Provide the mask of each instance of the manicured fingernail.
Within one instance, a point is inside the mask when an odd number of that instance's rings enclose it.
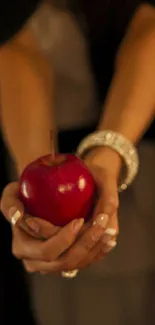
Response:
[[[111,236],[115,236],[117,232],[115,228],[108,228],[106,229],[104,234]]]
[[[16,224],[19,220],[21,217],[22,216],[20,211],[18,210],[16,209],[18,208],[12,207],[11,207],[9,211],[9,219],[10,219],[13,226],[16,225]]]
[[[81,229],[84,223],[84,219],[76,219],[78,220],[74,220],[73,225],[73,231],[76,233]]]
[[[109,240],[106,244],[104,248],[104,252],[107,253],[109,252],[116,247],[117,243],[115,240]]]
[[[103,240],[102,238],[103,243],[108,244],[106,243],[112,240],[112,237],[116,236],[117,232],[115,228],[107,228],[104,233]]]
[[[103,213],[102,215],[102,213],[100,214],[99,214],[95,220],[94,219],[93,226],[97,225],[101,227],[102,228],[106,228],[109,218],[109,216],[108,215]]]
[[[14,216],[16,213],[21,214],[21,213],[16,207],[12,206],[11,208],[10,206],[9,212],[9,216],[10,218]]]
[[[25,221],[29,229],[33,232],[38,233],[40,229],[40,226],[32,219],[34,218],[27,218],[26,221]]]

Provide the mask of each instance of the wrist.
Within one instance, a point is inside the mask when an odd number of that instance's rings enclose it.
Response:
[[[103,147],[105,146],[102,147],[94,148],[89,151],[85,156],[84,159],[87,164],[92,164],[97,167],[104,168],[115,175],[117,177],[119,177],[120,172],[122,165],[122,159],[120,155],[114,150],[108,147]]]
[[[139,159],[137,151],[133,144],[121,134],[110,130],[106,130],[104,131],[97,131],[89,135],[81,141],[77,149],[77,155],[81,157],[85,158],[86,163],[91,167],[92,162],[97,167],[104,169],[113,175],[119,177],[122,161],[126,168],[125,176],[123,176],[123,181],[121,181],[121,185],[119,187],[119,191],[124,191],[133,181],[137,174],[139,166]]]

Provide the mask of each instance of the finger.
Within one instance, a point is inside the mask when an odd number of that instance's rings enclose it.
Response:
[[[9,218],[11,223],[13,227],[20,227],[28,234],[35,237],[36,238],[44,239],[48,239],[54,235],[59,231],[60,227],[55,226],[52,224],[42,219],[31,216],[27,214],[23,214],[22,217],[18,209],[14,214],[14,207],[12,207],[9,212]]]
[[[30,235],[32,236],[44,238],[49,238],[55,234],[58,230],[59,228],[54,226],[51,224],[45,221],[38,218],[35,218],[29,215],[25,214],[24,213],[24,207],[22,203],[18,198],[18,184],[19,183],[15,182],[10,184],[4,189],[2,196],[1,205],[0,204],[1,210],[2,212],[8,221],[14,226],[19,226]]]
[[[45,261],[49,261],[57,259],[64,251],[68,249],[68,247],[72,244],[75,239],[78,232],[81,228],[83,224],[83,219],[78,219],[80,220],[75,220],[73,221],[68,225],[61,229],[58,233],[48,240],[44,242],[36,239],[28,235],[21,229],[17,227],[13,227],[13,245],[12,247],[13,253],[17,258],[22,259],[36,260]]]
[[[25,259],[23,258],[34,259],[41,259],[42,255],[41,253],[42,241],[35,238],[29,235],[19,227],[13,227],[12,232],[13,236],[12,243],[12,252],[15,257],[19,259]]]
[[[84,220],[82,219],[78,219],[73,221],[64,227],[60,229],[60,231],[53,237],[44,243],[44,248],[43,246],[44,254],[44,260],[47,261],[53,261],[55,260],[67,250],[73,243],[76,239],[76,238],[84,223]]]
[[[55,268],[55,262],[47,262],[39,261],[41,260],[36,261],[25,259],[24,258],[23,263],[24,267],[27,272],[30,273],[35,273],[39,272],[40,274],[45,275],[52,273],[58,273]]]
[[[58,227],[42,219],[30,216],[31,215],[24,215],[24,217],[19,224],[22,228],[25,231],[30,235],[43,240],[48,239],[57,234],[60,229],[60,227]],[[36,228],[36,224],[37,226],[39,228]]]
[[[80,237],[77,240],[74,244],[63,256],[59,258],[59,260],[55,262],[54,266],[54,270],[56,271],[69,270],[76,269],[80,262],[88,255],[89,251],[93,248],[103,235],[108,221],[107,217],[105,218],[104,219],[101,215],[99,217],[95,224],[94,224]]]
[[[118,219],[116,215],[114,215],[110,220],[108,224],[103,236],[99,242],[96,245],[89,253],[86,258],[82,260],[78,267],[79,269],[84,268],[91,265],[95,262],[100,260],[104,257],[105,257],[107,253],[114,249],[117,243],[118,227]]]
[[[94,215],[94,226],[98,220],[103,220],[107,219],[113,215],[116,211],[118,207],[118,198],[116,178],[112,175],[110,175],[100,170],[100,172],[96,178],[98,184],[100,196]],[[85,265],[89,264],[89,251],[94,247],[95,247],[100,238],[99,234],[98,240],[95,235],[91,237],[86,238],[86,235],[83,236],[82,239],[78,240],[78,244],[75,244],[65,255],[61,260],[57,270],[63,270],[78,268],[80,267],[80,262],[82,259],[85,260]],[[115,242],[109,240],[108,244],[110,245],[114,245]]]
[[[116,247],[117,243],[117,239],[119,231],[118,219],[117,214],[113,214],[115,215],[111,218],[107,228],[101,241],[98,245],[97,250],[98,251],[96,255],[102,256],[102,255],[104,256],[114,249]]]
[[[96,172],[96,180],[98,185],[99,191],[99,200],[96,208],[94,212],[94,217],[100,213],[104,213],[109,215],[110,216],[115,215],[113,214],[117,211],[119,204],[118,192],[117,187],[117,180],[115,176],[106,172],[107,171],[101,170],[100,171],[99,176],[98,173],[99,171]]]
[[[64,229],[56,236],[58,239],[57,247],[53,247],[55,248],[51,250],[50,249],[51,255],[46,256],[46,261],[27,261],[25,262],[25,266],[29,273],[30,272],[43,272],[45,273],[58,272],[75,269],[81,259],[83,259],[85,255],[87,255],[89,250],[92,248],[103,234],[107,224],[108,220],[99,219],[96,224],[92,226],[93,227],[89,229],[84,236],[78,240],[69,251],[65,253],[65,255],[56,260],[59,255],[63,253],[64,249],[65,248],[61,249],[60,242],[62,242],[62,240],[60,241],[58,237],[60,233],[64,232]],[[51,240],[50,239],[48,244],[46,242],[46,252],[47,250],[47,245],[51,245],[50,244]],[[66,246],[66,250],[71,244],[71,239],[70,242]],[[68,235],[65,240],[68,242]]]
[[[110,241],[108,241],[108,242],[105,246],[101,246],[99,249],[99,252],[97,252],[96,256],[94,256],[88,265],[90,266],[91,265],[96,262],[99,262],[100,261],[107,256],[107,254],[114,250],[117,245],[117,237],[112,237]]]
[[[18,198],[18,183],[16,182],[14,182],[5,187],[4,191],[3,191],[1,200],[0,204],[0,208],[2,212],[6,218],[9,222],[11,221],[11,217],[15,215],[16,213],[16,217],[15,219],[19,220],[20,217],[20,220],[23,216],[24,212],[24,207],[20,200]]]
[[[18,189],[19,187],[18,182],[14,182],[9,184],[8,184],[5,188],[2,194],[2,197],[0,207],[2,212],[5,217],[13,226],[18,225],[20,225],[23,229],[28,231],[28,229],[29,227],[31,231],[35,233],[38,233],[39,229],[39,227],[36,222],[32,220],[31,227],[28,224],[26,228],[25,222],[23,222],[24,214],[24,207],[21,201],[19,200],[18,195]]]
[[[104,243],[104,252],[107,253],[111,250],[116,246],[116,239],[118,235],[119,231],[118,219],[117,214],[114,214],[112,218],[110,220],[106,230],[102,239],[103,245]]]
[[[102,244],[95,247],[95,249],[91,251],[89,255],[88,255],[86,259],[85,259],[78,265],[78,269],[82,269],[90,266],[97,262],[101,261],[102,259],[106,257],[108,253],[112,251],[116,247],[117,243],[117,237],[111,237],[111,239],[106,245]]]

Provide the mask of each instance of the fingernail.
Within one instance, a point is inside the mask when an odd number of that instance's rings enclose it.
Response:
[[[80,230],[84,223],[84,219],[78,219],[74,221],[73,224],[73,231],[76,233]]]
[[[21,217],[22,216],[20,211],[18,210],[16,209],[18,208],[12,207],[9,209],[9,219],[10,219],[13,226],[16,225],[16,224],[19,220]]]
[[[106,243],[112,240],[112,237],[116,236],[117,232],[115,228],[107,228],[104,233],[103,240],[102,238],[103,243],[108,244]]]
[[[25,221],[30,230],[36,233],[38,233],[40,229],[40,226],[32,219],[34,218],[27,218],[26,221]]]
[[[106,246],[104,248],[104,252],[107,253],[109,252],[116,247],[117,243],[115,240],[109,240],[106,244]]]
[[[16,207],[12,206],[13,207],[10,207],[9,212],[9,216],[10,218],[13,217],[18,211],[18,215],[19,213],[22,214],[20,212]]]
[[[93,223],[94,226],[97,225],[101,227],[102,228],[106,228],[109,218],[109,216],[108,215],[103,213],[102,215],[102,213],[98,215],[96,219]]]
[[[115,228],[108,228],[106,229],[104,234],[111,236],[115,236],[117,232]]]

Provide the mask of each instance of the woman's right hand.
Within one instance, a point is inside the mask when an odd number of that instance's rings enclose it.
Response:
[[[46,262],[50,261],[54,261],[60,256],[72,245],[81,229],[83,225],[83,220],[75,220],[63,228],[59,228],[44,221],[40,219],[24,214],[24,208],[21,202],[18,198],[18,184],[16,181],[15,183],[11,183],[4,189],[1,200],[0,205],[1,210],[6,219],[11,223],[12,217],[16,215],[18,220],[16,224],[12,226],[13,241],[12,242],[12,251],[14,256],[19,259],[23,260],[25,267],[29,272],[34,271],[29,269],[29,263],[26,263],[30,260],[38,260]]]

